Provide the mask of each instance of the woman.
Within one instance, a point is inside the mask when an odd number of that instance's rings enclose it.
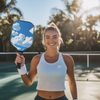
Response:
[[[51,23],[45,30],[43,35],[43,39],[42,43],[43,43],[46,49],[46,51],[42,54],[34,56],[31,62],[31,64],[30,69],[28,75],[25,65],[25,60],[24,56],[20,56],[18,53],[17,56],[15,60],[15,63],[21,63],[21,69],[18,69],[19,73],[20,74],[22,79],[26,86],[31,86],[33,83],[37,75],[38,75],[38,82],[37,87],[36,89],[38,90],[37,95],[35,98],[35,100],[68,100],[66,96],[65,95],[65,91],[64,93],[65,88],[64,84],[66,73],[67,75],[70,89],[73,99],[74,100],[78,100],[77,97],[77,93],[76,84],[74,76],[74,62],[71,56],[63,54],[59,52],[60,44],[64,42],[63,41],[61,37],[61,34],[57,26],[53,23]]]

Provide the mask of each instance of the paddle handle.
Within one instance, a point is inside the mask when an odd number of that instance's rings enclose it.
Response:
[[[17,64],[16,68],[19,69],[21,68],[21,63],[17,63]],[[21,55],[23,55],[23,51],[19,51],[17,52]]]

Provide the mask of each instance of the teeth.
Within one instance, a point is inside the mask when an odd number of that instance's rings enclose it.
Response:
[[[51,44],[49,45],[53,45],[55,44]]]

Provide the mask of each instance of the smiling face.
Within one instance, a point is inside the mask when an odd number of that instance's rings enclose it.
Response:
[[[57,32],[53,30],[47,30],[45,34],[44,41],[47,48],[48,49],[57,49],[59,45],[59,36]]]

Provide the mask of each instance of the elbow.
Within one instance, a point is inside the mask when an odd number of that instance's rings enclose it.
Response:
[[[26,87],[28,87],[32,85],[32,83],[28,83],[24,85],[26,85]]]
[[[26,78],[26,76],[22,78],[23,81],[26,86],[27,87],[31,86],[33,82],[31,80],[28,76]]]
[[[28,84],[27,83],[27,86],[25,83],[26,87],[32,86]]]

